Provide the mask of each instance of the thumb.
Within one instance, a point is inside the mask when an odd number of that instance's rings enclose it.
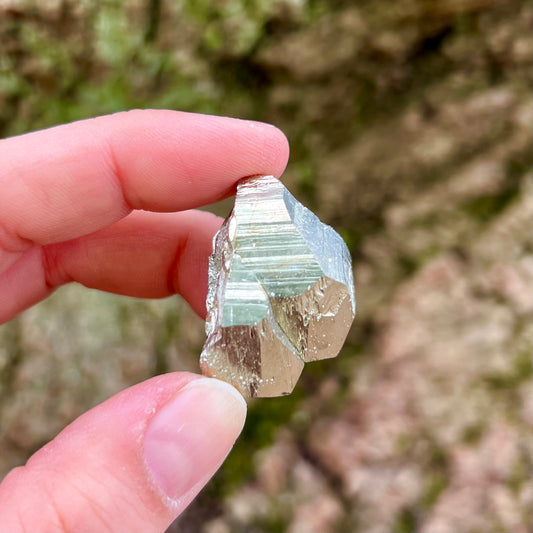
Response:
[[[223,382],[185,373],[173,373],[154,378],[121,392],[83,415],[66,428],[51,442],[31,457],[27,464],[11,471],[0,485],[0,531],[133,531],[163,531],[183,510],[220,466],[233,445],[244,424],[246,404],[234,388]]]

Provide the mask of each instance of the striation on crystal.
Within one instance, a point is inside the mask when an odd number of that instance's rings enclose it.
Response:
[[[356,307],[351,259],[347,246],[339,235],[294,198],[279,180],[271,176],[257,176],[241,180],[238,185],[234,208],[213,239],[213,251],[209,263],[209,287],[207,299],[206,339],[200,359],[203,374],[224,380],[232,384],[246,397],[270,397],[288,394],[293,390],[306,362],[335,357],[341,349],[354,318]]]

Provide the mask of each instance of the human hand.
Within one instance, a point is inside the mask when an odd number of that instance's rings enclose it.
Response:
[[[287,141],[280,131],[266,124],[177,112],[148,110],[127,112],[62,126],[0,141],[0,324],[50,294],[57,286],[72,281],[114,293],[142,297],[163,297],[179,292],[201,316],[205,315],[207,264],[212,237],[222,221],[211,214],[190,209],[214,202],[232,193],[237,180],[251,174],[281,174],[288,159]],[[219,467],[243,427],[246,409],[243,398],[228,384],[186,373],[174,373],[156,377],[123,391],[78,418],[22,466],[11,471],[0,485],[0,531],[162,531],[179,515]]]

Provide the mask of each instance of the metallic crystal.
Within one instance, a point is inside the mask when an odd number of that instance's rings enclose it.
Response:
[[[293,389],[306,362],[335,357],[341,349],[355,315],[355,297],[350,254],[342,238],[294,198],[279,180],[271,176],[258,176],[239,181],[234,208],[215,237],[209,267],[209,289],[207,299],[206,341],[200,359],[202,373],[230,382],[247,397],[269,397],[289,394]]]

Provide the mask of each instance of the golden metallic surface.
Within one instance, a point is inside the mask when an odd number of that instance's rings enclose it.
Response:
[[[287,342],[284,336],[270,319],[263,319],[257,325],[251,326],[236,325],[219,329],[221,334],[211,338],[209,346],[204,347],[204,353],[209,352],[209,357],[202,357],[201,362],[202,374],[229,382],[234,386],[246,397],[273,397],[289,394],[293,389],[304,367],[304,363],[293,346]]]
[[[326,359],[336,357],[343,345],[354,318],[349,292],[345,285],[329,278],[323,276],[312,286],[297,297],[279,298],[272,298],[271,303],[275,319],[305,362]]]
[[[200,359],[203,374],[224,380],[232,384],[246,397],[270,397],[288,394],[293,390],[306,362],[335,357],[342,347],[355,315],[355,298],[350,254],[342,238],[330,227],[324,224],[290,194],[280,181],[271,176],[259,176],[240,180],[234,208],[215,237],[209,267],[209,289],[206,303],[208,314],[206,325],[207,338]]]

